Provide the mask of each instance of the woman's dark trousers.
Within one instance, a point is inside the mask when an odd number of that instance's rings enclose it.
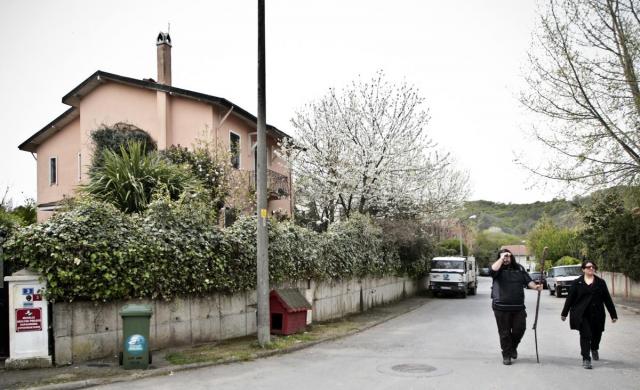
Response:
[[[591,360],[590,351],[593,350],[598,351],[602,335],[602,331],[593,331],[594,327],[591,321],[587,318],[584,317],[579,329],[580,335],[580,340],[581,354],[584,360]]]
[[[526,326],[526,310],[514,311],[504,311],[494,310],[494,314],[496,319],[503,358],[510,357],[517,348],[525,332]]]

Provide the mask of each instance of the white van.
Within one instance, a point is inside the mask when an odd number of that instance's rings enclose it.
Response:
[[[583,274],[582,272],[581,265],[566,265],[564,266],[560,266],[552,267],[547,273],[546,281],[551,295],[556,295],[559,299],[565,291],[566,293],[576,279]]]

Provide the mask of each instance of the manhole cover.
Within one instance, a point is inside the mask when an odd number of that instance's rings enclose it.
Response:
[[[391,364],[384,364],[377,367],[377,371],[384,374],[401,377],[434,377],[444,375],[451,373],[451,369],[445,368],[440,368],[418,361],[419,362],[398,362]]]
[[[402,373],[418,374],[427,373],[431,372],[436,371],[436,368],[432,366],[424,364],[412,364],[400,364],[392,366],[391,369],[394,371]]]

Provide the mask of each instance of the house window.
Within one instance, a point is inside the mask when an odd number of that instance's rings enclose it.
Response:
[[[240,135],[236,134],[237,133],[230,132],[230,140],[229,138],[230,145],[231,163],[233,168],[238,169],[240,168]]]
[[[78,174],[78,182],[80,182],[82,178],[82,157],[81,153],[78,153],[77,157],[78,166],[77,164]]]
[[[272,152],[272,148],[271,146],[267,146],[267,151],[266,149],[267,155],[267,168],[270,168],[271,166]]]
[[[52,185],[57,185],[58,181],[57,180],[57,158],[52,156],[49,160],[49,184]]]

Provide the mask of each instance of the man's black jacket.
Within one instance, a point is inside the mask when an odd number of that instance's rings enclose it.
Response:
[[[533,280],[525,270],[523,266],[517,263],[513,263],[508,266],[503,265],[497,272],[490,268],[490,274],[493,279],[492,290],[491,294],[492,300],[492,306],[494,310],[505,311],[519,311],[525,309],[524,298],[524,288]]]

